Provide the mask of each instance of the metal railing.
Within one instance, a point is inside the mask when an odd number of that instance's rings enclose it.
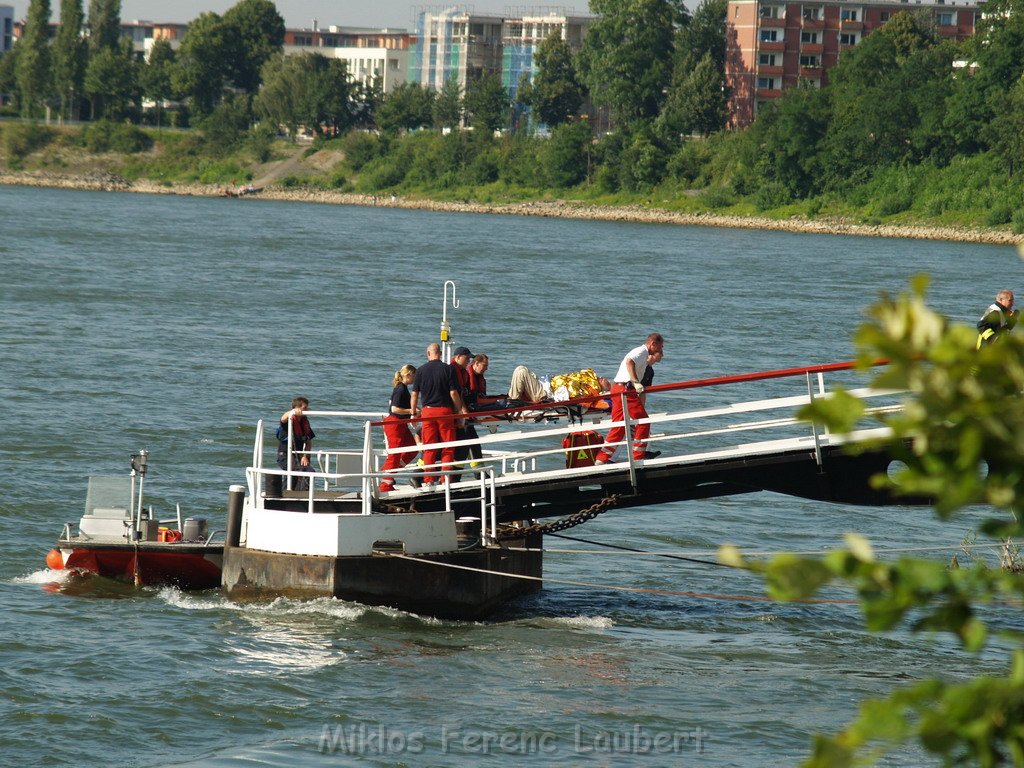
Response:
[[[795,417],[798,409],[816,400],[833,396],[825,384],[825,375],[854,371],[855,364],[847,362],[662,384],[647,388],[648,418],[632,419],[623,406],[623,419],[612,421],[608,409],[609,394],[472,413],[469,418],[498,428],[492,432],[464,440],[388,448],[382,435],[383,413],[307,411],[306,415],[319,419],[362,419],[362,446],[355,450],[323,448],[311,452],[320,471],[300,472],[263,467],[263,424],[257,431],[250,490],[258,496],[260,476],[277,475],[287,478],[289,489],[297,476],[309,478],[308,509],[313,511],[316,488],[358,487],[364,515],[371,513],[373,500],[383,498],[377,487],[384,474],[381,466],[386,456],[479,446],[485,457],[476,468],[439,461],[387,470],[387,476],[406,480],[421,472],[450,480],[434,488],[396,488],[386,498],[402,499],[443,490],[448,510],[453,489],[464,495],[480,483],[481,520],[494,513],[497,486],[537,478],[596,476],[627,468],[634,486],[639,465],[631,450],[636,429],[641,424],[651,425],[647,445],[662,451],[661,457],[645,460],[644,465],[695,462],[717,457],[810,447],[820,467],[823,445],[864,439],[867,421],[854,436],[835,436]],[[624,439],[602,447],[626,447],[627,460],[604,466],[567,466],[566,454],[582,449],[577,445],[563,446],[563,439],[575,433],[623,427]],[[900,392],[847,386],[848,392],[876,404],[866,410],[867,419],[901,409]],[[777,390],[771,398],[732,399],[730,394],[748,385]],[[655,412],[653,406],[667,404],[684,393],[697,402],[689,408]],[[318,420],[318,443],[329,434],[330,427]],[[482,535],[493,535],[494,525],[481,523]],[[598,451],[602,445],[590,445],[583,449]],[[418,418],[409,420],[411,426],[424,420]]]

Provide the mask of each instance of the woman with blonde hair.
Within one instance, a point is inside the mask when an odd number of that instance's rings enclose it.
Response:
[[[409,420],[414,415],[411,408],[411,395],[407,386],[413,382],[416,367],[408,363],[396,372],[393,379],[394,388],[391,396],[389,413],[384,420],[384,431],[388,450],[411,447],[417,442],[409,426]],[[389,453],[382,468],[385,473],[390,470],[400,469],[410,463],[416,456],[418,452],[409,451],[400,453]],[[394,490],[394,478],[384,474],[378,489],[382,493]]]

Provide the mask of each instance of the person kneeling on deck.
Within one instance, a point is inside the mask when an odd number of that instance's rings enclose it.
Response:
[[[416,369],[413,365],[407,364],[396,372],[393,379],[394,386],[390,402],[389,413],[384,420],[384,431],[389,449],[407,448],[416,445],[416,440],[409,427],[409,420],[412,416],[411,395],[407,386],[413,382]],[[400,469],[413,460],[417,454],[411,451],[399,453],[389,453],[382,468],[384,475],[379,486],[379,491],[383,493],[394,490],[394,478],[385,474],[390,470]]]
[[[661,334],[651,333],[643,344],[629,351],[624,358],[613,380],[611,388],[612,421],[624,421],[623,398],[631,420],[647,419],[648,415],[641,397],[644,391],[644,386],[641,382],[647,370],[649,357],[663,352],[664,339]],[[632,448],[634,460],[650,459],[659,456],[661,451],[647,451],[647,441],[650,431],[650,424],[637,424],[633,429],[633,444]],[[595,464],[601,465],[610,462],[618,447],[616,443],[621,442],[625,434],[625,426],[616,426],[611,429],[605,439],[605,447],[598,453]]]
[[[312,440],[316,437],[304,412],[309,408],[309,400],[301,396],[293,399],[291,409],[282,414],[276,436],[279,442],[277,453],[277,463],[280,469],[287,471],[312,472],[309,453],[312,449]],[[281,496],[282,476],[271,476],[270,481],[270,495]],[[297,490],[308,490],[309,478],[299,478],[292,481],[291,488]],[[289,422],[291,423],[292,441],[292,453],[289,455],[288,444]]]
[[[448,443],[456,439],[456,420],[450,417],[455,413],[466,414],[467,410],[461,395],[461,388],[454,368],[441,360],[441,349],[439,343],[431,343],[426,350],[427,362],[416,370],[412,386],[410,408],[414,417],[418,413],[422,418],[421,438],[424,445],[443,442]],[[423,450],[423,457],[426,467],[423,482],[429,484],[435,482],[430,465],[437,464],[438,448]],[[451,446],[446,446],[440,450],[442,470],[450,470],[454,461],[455,449]]]

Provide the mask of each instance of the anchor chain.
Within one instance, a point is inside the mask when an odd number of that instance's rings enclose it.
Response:
[[[530,535],[552,533],[568,529],[586,522],[616,506],[621,496],[617,494],[613,494],[583,510],[550,523],[539,523],[523,528],[512,528],[499,531],[496,538],[500,541]]]

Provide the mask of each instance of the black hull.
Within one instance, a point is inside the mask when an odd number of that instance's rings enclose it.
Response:
[[[540,551],[522,552],[499,548],[479,548],[458,552],[415,556],[416,561],[387,555],[336,557],[292,555],[235,547],[226,547],[221,582],[228,597],[235,600],[254,600],[284,597],[303,599],[330,597],[372,605],[387,606],[414,613],[448,619],[469,620],[483,619],[512,598],[541,590],[542,555]],[[524,579],[452,568],[431,563],[441,563],[536,578]],[[542,542],[538,536],[508,543],[513,547],[528,546],[539,551]]]

